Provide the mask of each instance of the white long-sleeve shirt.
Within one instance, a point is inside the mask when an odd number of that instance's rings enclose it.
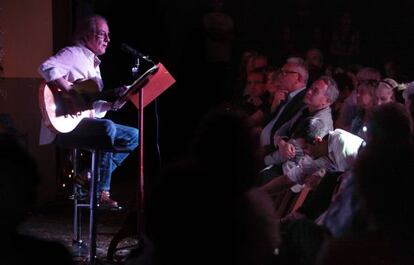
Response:
[[[61,78],[63,78],[69,82],[72,83],[83,81],[90,79],[96,82],[100,90],[104,88],[99,66],[101,62],[99,58],[90,50],[82,44],[78,44],[78,45],[66,47],[61,50],[55,55],[49,58],[41,64],[38,70],[41,76],[48,82]],[[48,129],[42,120],[39,143],[41,145],[52,143],[55,138],[56,134]],[[103,101],[98,101],[93,104],[94,116],[100,118],[105,117],[106,111],[102,109]]]

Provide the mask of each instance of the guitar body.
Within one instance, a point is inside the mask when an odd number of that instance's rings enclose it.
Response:
[[[39,105],[42,117],[44,123],[52,132],[57,133],[66,133],[70,132],[75,129],[80,122],[83,118],[90,118],[94,117],[94,112],[92,109],[88,110],[80,111],[78,113],[70,115],[71,114],[59,114],[59,108],[62,103],[59,99],[58,93],[59,91],[54,89],[52,90],[44,80],[39,87]]]

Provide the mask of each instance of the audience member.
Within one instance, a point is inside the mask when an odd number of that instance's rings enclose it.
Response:
[[[333,124],[330,106],[336,99],[339,93],[337,86],[334,80],[327,76],[323,76],[314,82],[306,93],[304,100],[306,107],[302,109],[299,113],[277,130],[274,137],[274,145],[272,149],[265,154],[264,161],[265,165],[271,166],[261,172],[261,175],[272,176],[278,176],[282,174],[293,180],[297,179],[296,174],[301,173],[298,169],[298,163],[303,157],[303,152],[296,143],[295,139],[291,139],[297,129],[302,128],[300,123],[305,123],[309,120],[320,120],[322,125],[320,137],[324,137],[328,132],[333,130]]]
[[[321,243],[331,236],[335,238],[345,235],[350,232],[360,232],[367,227],[365,224],[366,216],[360,214],[361,204],[361,200],[355,194],[355,177],[349,170],[347,175],[343,175],[340,179],[341,181],[336,193],[332,196],[332,201],[326,212],[313,222],[308,221],[306,212],[302,212],[300,207],[298,213],[294,212],[289,216],[284,218],[282,228],[284,243],[281,249],[283,253],[286,248],[300,250],[309,256],[309,249],[318,250]],[[393,144],[400,145],[411,145],[411,139],[412,125],[407,112],[402,105],[395,103],[388,103],[374,108],[369,114],[369,121],[367,125],[369,133],[367,139],[368,144],[374,143],[385,146]],[[325,202],[318,200],[313,200],[314,208]],[[302,252],[296,251],[296,255],[300,256]],[[317,190],[318,193],[323,193],[323,190]],[[322,181],[328,178],[325,176]],[[313,206],[308,204],[308,208]],[[318,223],[319,228],[315,227]]]
[[[274,114],[277,108],[282,101],[285,100],[287,92],[281,89],[281,71],[279,70],[273,69],[267,73],[266,85],[265,86],[266,90],[269,95],[270,111],[269,115],[271,115],[266,119],[270,119],[272,114]],[[270,120],[266,120],[267,123]]]
[[[299,110],[303,108],[304,104],[303,99],[306,93],[306,86],[308,78],[308,72],[304,64],[289,62],[282,67],[281,72],[280,87],[282,91],[287,91],[286,99],[281,103],[276,111],[275,110],[274,116],[264,127],[260,136],[262,147],[273,146],[273,141],[274,133],[285,123],[298,113]]]
[[[24,150],[15,137],[9,134],[0,133],[0,166],[2,170],[2,185],[0,185],[0,197],[2,198],[1,209],[3,216],[0,221],[2,239],[0,245],[1,250],[2,248],[1,264],[23,265],[36,264],[60,264],[65,265],[74,264],[69,251],[64,246],[59,243],[45,240],[22,234],[17,228],[26,218],[28,214],[33,208],[37,197],[36,191],[39,180],[39,177],[34,159]]]
[[[362,205],[366,215],[369,226],[367,232],[351,235],[330,241],[322,248],[317,264],[323,265],[334,264],[358,264],[365,265],[390,264],[403,265],[413,264],[414,260],[413,252],[414,234],[411,226],[414,221],[412,213],[413,209],[411,201],[412,187],[414,183],[411,176],[414,169],[414,148],[412,144],[402,143],[380,144],[369,144],[363,149],[356,162],[354,168],[357,190],[361,198]]]
[[[411,138],[412,132],[412,123],[408,113],[404,108],[402,104],[396,103],[388,103],[374,107],[368,115],[366,143],[381,143],[385,145],[402,144],[410,144],[412,140]],[[357,229],[356,224],[355,217],[360,208],[360,203],[359,198],[355,197],[355,179],[352,173],[349,178],[341,184],[340,193],[336,196],[327,210],[325,215],[318,220],[318,223],[328,228],[331,233],[334,237],[338,237]]]
[[[315,135],[317,137],[308,137],[312,135],[302,129],[296,137],[299,146],[303,149],[304,153],[316,160],[309,166],[305,167],[303,182],[307,185],[311,184],[310,188],[313,188],[319,184],[322,174],[312,174],[319,171],[317,169],[324,168],[329,172],[346,172],[343,178],[348,175],[357,156],[359,149],[363,143],[362,139],[350,133],[340,129],[336,129],[323,138]],[[323,227],[315,225],[313,222],[306,219],[305,219],[284,222],[281,228],[284,245],[281,246],[281,255],[278,260],[280,264],[290,264],[293,260],[300,264],[313,264],[320,246],[325,239],[325,237],[329,237],[329,232]],[[274,192],[294,185],[296,183],[289,179],[280,177],[273,180],[281,179],[272,185],[266,185],[262,187],[268,192]],[[314,127],[312,132],[317,132]]]
[[[358,113],[360,109],[358,108],[357,97],[357,88],[351,94],[351,95],[347,97],[342,105],[338,119],[335,127],[339,128],[350,131],[352,121]],[[356,76],[357,83],[355,87],[357,87],[365,81],[372,80],[380,81],[381,77],[380,72],[376,69],[370,67],[366,67],[359,70]]]
[[[404,103],[409,110],[412,109],[412,95],[414,95],[414,81],[407,84],[405,84],[405,89],[403,91],[402,95],[404,99]]]
[[[268,98],[269,95],[266,92],[265,86],[266,76],[263,71],[250,71],[247,76],[247,80],[245,89],[246,91],[241,104],[243,110],[249,115],[254,126],[261,127],[264,121],[265,117],[265,113],[269,113],[270,105]]]
[[[188,154],[177,162],[166,168],[162,176],[160,184],[148,200],[149,204],[147,208],[149,237],[153,240],[161,264],[191,263],[204,264],[211,264],[218,261],[228,264],[271,264],[273,253],[280,243],[278,228],[270,197],[254,187],[258,184],[255,177],[257,166],[257,143],[247,117],[244,113],[229,107],[220,108],[212,111],[202,122]]]
[[[365,139],[366,133],[366,128],[365,124],[367,120],[367,115],[372,107],[374,106],[375,100],[375,92],[378,86],[378,82],[374,80],[368,80],[370,81],[365,81],[359,84],[357,88],[357,104],[358,112],[352,120],[351,125],[350,132],[361,137],[361,138]]]
[[[267,68],[268,64],[267,57],[255,51],[245,51],[242,56],[242,62],[240,71],[238,83],[236,86],[236,92],[234,96],[235,98],[239,98],[247,94],[246,88],[247,78],[250,72],[258,72],[263,71]]]
[[[280,160],[278,163],[272,164],[261,170],[259,174],[264,184],[261,188],[269,193],[269,194],[276,195],[281,191],[291,187],[298,183],[303,184],[305,180],[305,177],[317,171],[319,167],[316,162],[315,162],[305,154],[296,141],[295,134],[293,134],[291,139],[288,143],[295,151],[295,156],[284,162],[280,155],[277,159]],[[322,137],[325,131],[325,127],[321,119],[309,117],[303,120],[295,132],[296,133],[300,131],[305,134],[310,138],[317,137]],[[273,158],[267,159],[264,161],[268,163],[270,159],[275,160],[276,155],[275,153]]]
[[[269,72],[256,70],[248,73],[248,79],[246,83],[246,91],[247,93],[244,97],[242,103],[242,107],[250,116],[252,122],[255,127],[255,132],[259,135],[262,128],[271,118],[274,113],[281,102],[286,96],[286,92],[280,89],[280,71],[272,70]]]
[[[393,79],[389,78],[385,78],[380,81],[376,90],[375,91],[375,105],[380,105],[386,103],[393,102],[395,99],[394,92],[396,88],[397,88],[399,84]]]

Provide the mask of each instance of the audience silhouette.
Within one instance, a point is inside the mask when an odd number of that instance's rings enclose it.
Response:
[[[0,133],[0,164],[2,180],[0,187],[0,197],[1,205],[0,211],[4,214],[0,221],[0,226],[2,238],[0,245],[2,253],[0,264],[15,265],[38,264],[58,264],[67,265],[74,264],[69,251],[59,243],[41,239],[20,233],[18,229],[19,225],[24,221],[28,213],[33,209],[36,198],[36,190],[39,179],[35,162],[33,159],[20,144],[18,139],[12,134]]]

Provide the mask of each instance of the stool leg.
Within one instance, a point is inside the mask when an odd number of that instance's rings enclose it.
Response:
[[[79,189],[74,182],[73,186],[74,198],[74,207],[73,228],[73,238],[74,242],[79,243],[83,242],[82,241],[81,236],[81,211],[79,210],[78,203],[78,196]],[[72,152],[72,160],[74,176],[75,176],[79,173],[77,161],[78,153],[78,151],[75,147]]]
[[[72,250],[74,256],[85,256],[87,247],[82,239],[82,207],[86,206],[79,201],[79,195],[81,192],[81,188],[74,183],[73,186],[74,197],[73,214],[73,233]],[[80,173],[78,166],[78,149],[74,148],[72,151],[72,163],[74,176]]]
[[[96,248],[96,215],[97,195],[96,188],[99,177],[99,166],[98,164],[100,155],[100,151],[93,150],[91,153],[91,174],[92,178],[91,179],[90,191],[89,214],[90,214],[89,219],[89,264],[95,264]]]

